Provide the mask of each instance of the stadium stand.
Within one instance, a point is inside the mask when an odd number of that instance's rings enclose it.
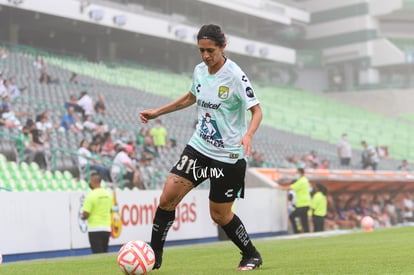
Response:
[[[93,63],[77,58],[54,55],[28,47],[8,47],[10,57],[1,61],[2,71],[8,75],[16,75],[18,83],[28,86],[27,92],[12,104],[17,108],[32,113],[37,113],[47,110],[53,122],[58,123],[65,112],[63,105],[72,93],[76,95],[85,89],[94,99],[102,93],[108,102],[108,116],[96,115],[97,119],[117,130],[127,130],[132,140],[140,129],[136,118],[139,109],[156,106],[180,94],[188,88],[190,77],[152,69],[132,63]],[[354,147],[355,160],[353,168],[359,168],[360,141],[364,139],[378,145],[392,144],[389,151],[391,158],[382,160],[379,169],[391,170],[397,167],[399,161],[391,157],[411,159],[409,141],[412,134],[412,126],[394,119],[376,114],[348,105],[339,103],[311,93],[292,89],[265,86],[258,83],[255,88],[262,103],[265,116],[264,122],[265,126],[258,132],[255,150],[265,154],[266,166],[284,167],[287,157],[294,155],[301,156],[317,149],[320,159],[329,159],[332,168],[340,168],[337,160],[335,143],[343,132],[347,132]],[[64,134],[58,132],[50,136],[50,148],[48,156],[49,170],[71,171],[75,176],[79,176],[75,162],[68,152],[76,150],[82,138],[92,138],[91,133],[85,132],[78,134],[69,132]],[[172,148],[163,158],[155,159],[154,166],[159,173],[158,183],[152,185],[157,188],[162,181],[162,175],[167,172],[193,131],[194,122],[188,120],[189,114],[195,110],[191,108],[182,115],[171,114],[165,119],[170,135],[177,141],[177,147]],[[34,58],[39,55],[45,56],[48,73],[59,80],[59,85],[38,84],[39,72],[33,65]],[[18,151],[3,148],[3,152],[12,160],[18,160]],[[9,135],[9,140],[18,135],[16,129],[3,128],[2,135]],[[78,73],[79,85],[68,83],[72,72]],[[390,129],[399,129],[398,134]],[[398,137],[399,143],[394,141]]]

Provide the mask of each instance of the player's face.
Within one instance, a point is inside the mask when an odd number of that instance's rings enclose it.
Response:
[[[224,47],[220,47],[215,44],[215,42],[209,39],[202,39],[198,41],[198,46],[202,60],[209,68],[213,68],[219,66],[221,66],[224,59],[223,57],[223,53]]]

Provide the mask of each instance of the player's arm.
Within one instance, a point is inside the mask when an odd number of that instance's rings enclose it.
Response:
[[[190,92],[188,92],[179,98],[163,106],[162,106],[157,109],[151,109],[140,112],[140,118],[143,123],[147,123],[150,119],[153,119],[165,114],[166,114],[183,109],[195,103],[196,99],[196,97]]]
[[[286,191],[291,189],[291,188],[290,184],[278,184],[274,187],[276,187],[276,189],[286,190]]]
[[[256,104],[249,109],[251,111],[252,115],[250,123],[247,131],[243,137],[240,143],[240,145],[244,145],[244,155],[248,157],[250,156],[252,148],[252,143],[253,137],[261,122],[263,116],[262,111],[260,104]]]
[[[89,212],[83,211],[82,214],[81,219],[83,220],[87,220],[89,218],[90,214]]]
[[[82,212],[81,219],[83,220],[87,220],[89,218],[92,207],[91,197],[90,196],[86,196],[84,203],[82,207]]]

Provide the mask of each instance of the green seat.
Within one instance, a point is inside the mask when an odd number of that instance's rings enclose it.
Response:
[[[14,181],[14,187],[15,185],[14,189],[20,192],[27,191],[28,191],[28,189],[27,184],[25,180]]]
[[[26,162],[21,162],[20,165],[20,169],[24,171],[29,170],[30,169],[30,165]]]
[[[48,190],[48,186],[47,181],[46,181],[42,179],[43,180],[35,180],[31,181],[36,185],[36,188],[40,191],[46,191]]]
[[[35,162],[32,162],[30,165],[30,169],[34,172],[39,171],[40,169],[39,165]]]
[[[53,173],[49,171],[45,171],[43,174],[43,178],[48,181],[50,181],[54,179],[54,177]]]
[[[54,172],[54,178],[61,181],[63,179],[63,175],[61,171],[57,170]]]
[[[6,163],[7,161],[7,159],[5,155],[1,154],[0,155],[0,163]]]
[[[62,190],[58,183],[55,179],[45,179],[46,183],[48,187],[48,190],[53,191],[60,191]]]
[[[0,179],[0,188],[1,190],[12,191],[12,187],[9,180],[8,182],[6,179],[6,181],[2,179]]]
[[[63,178],[68,181],[71,181],[73,179],[73,175],[68,171],[64,171],[63,174]]]

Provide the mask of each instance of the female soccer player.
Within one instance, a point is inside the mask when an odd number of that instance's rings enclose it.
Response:
[[[195,67],[190,91],[179,98],[157,109],[144,110],[140,114],[141,121],[145,123],[162,115],[182,109],[197,103],[198,122],[195,132],[182,153],[180,159],[169,173],[160,198],[160,202],[154,218],[152,231],[151,244],[156,256],[156,261],[154,269],[161,268],[163,249],[167,234],[174,221],[176,207],[187,193],[208,178],[210,179],[210,192],[209,199],[210,214],[215,223],[222,227],[226,234],[241,251],[242,259],[236,269],[241,270],[252,270],[262,265],[262,258],[252,243],[241,220],[232,211],[233,202],[238,197],[243,198],[246,163],[245,158],[250,156],[253,136],[260,124],[262,117],[262,111],[249,80],[239,66],[223,54],[226,46],[226,38],[220,27],[216,25],[203,25],[197,35],[199,52],[203,61]],[[250,110],[252,116],[249,124],[246,123],[246,110]],[[197,173],[197,170],[209,171],[207,175],[203,173]]]

